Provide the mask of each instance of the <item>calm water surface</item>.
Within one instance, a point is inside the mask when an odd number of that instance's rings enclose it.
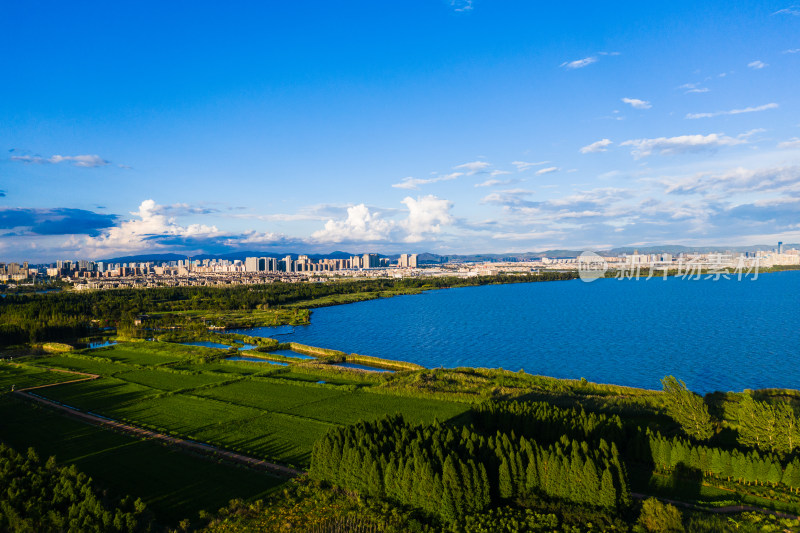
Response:
[[[672,373],[697,392],[782,387],[800,389],[800,271],[761,274],[756,280],[684,280],[679,278],[644,280],[601,279],[589,284],[578,280],[501,285],[432,291],[420,295],[395,297],[313,310],[311,325],[279,329],[277,339],[367,355],[411,361],[429,367],[497,367],[562,378],[585,378],[591,381],[660,389],[659,378]],[[249,334],[271,336],[274,328],[254,328]]]

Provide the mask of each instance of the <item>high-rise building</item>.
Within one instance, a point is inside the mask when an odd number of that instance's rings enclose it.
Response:
[[[418,264],[418,255],[416,254],[411,254],[408,258],[408,266],[412,268],[417,268]]]
[[[364,254],[362,257],[362,264],[363,268],[375,268],[380,266],[380,260],[378,254]]]
[[[778,254],[782,254],[783,252],[783,242],[778,242],[778,246],[777,251]]]
[[[258,258],[254,257],[245,257],[245,272],[255,272],[259,271],[259,262]]]

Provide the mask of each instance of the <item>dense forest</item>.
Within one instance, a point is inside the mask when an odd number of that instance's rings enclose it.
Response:
[[[458,278],[454,277],[383,279],[318,283],[288,283],[280,282],[256,285],[240,285],[228,287],[179,287],[75,292],[69,291],[46,294],[12,294],[0,299],[0,347],[17,344],[72,339],[87,335],[103,327],[112,327],[130,331],[139,315],[150,313],[162,314],[153,320],[152,327],[169,327],[186,325],[192,318],[172,313],[191,311],[248,311],[278,307],[304,302],[308,308],[319,305],[318,300],[333,296],[358,295],[363,299],[396,293],[400,294],[428,289],[470,286],[500,283],[561,280],[575,278],[575,273],[546,272],[536,276],[511,276],[505,275]]]
[[[92,480],[72,466],[68,467],[57,465],[53,457],[42,463],[34,450],[30,448],[25,456],[0,443],[0,530],[31,533],[68,531],[93,532],[137,532],[150,530],[151,517],[141,500],[132,501],[128,498],[117,500],[110,498],[94,486]]]

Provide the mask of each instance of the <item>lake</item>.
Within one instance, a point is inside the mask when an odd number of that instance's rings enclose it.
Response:
[[[773,387],[800,389],[800,271],[761,274],[756,280],[692,280],[679,278],[640,280],[601,279],[588,284],[579,280],[498,285],[429,291],[421,295],[403,296],[315,309],[309,325],[281,329],[277,338],[341,351],[414,362],[430,368],[464,366],[498,368],[564,378],[585,378],[589,381],[658,389],[662,377],[671,374],[685,381],[688,387],[700,393]],[[248,334],[269,336],[273,328],[256,328]]]

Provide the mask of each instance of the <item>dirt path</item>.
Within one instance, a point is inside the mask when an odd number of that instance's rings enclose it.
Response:
[[[638,493],[631,493],[632,497],[636,499],[645,499],[654,497],[662,502],[671,504],[677,506],[708,512],[720,514],[726,514],[744,512],[749,511],[772,515],[781,518],[800,520],[799,516],[748,505],[734,505],[714,508],[670,499],[656,496],[652,496]]]
[[[284,477],[294,477],[304,474],[303,471],[272,463],[259,459],[228,451],[203,443],[187,440],[127,424],[98,415],[80,410],[40,396],[33,391],[53,386],[100,378],[96,375],[69,371],[62,372],[87,376],[81,379],[53,384],[41,385],[17,390],[12,393],[17,396],[63,412],[82,421],[95,425],[109,428],[142,438],[158,440],[185,450],[229,461],[252,468],[263,470]],[[50,369],[61,373],[60,369]]]

